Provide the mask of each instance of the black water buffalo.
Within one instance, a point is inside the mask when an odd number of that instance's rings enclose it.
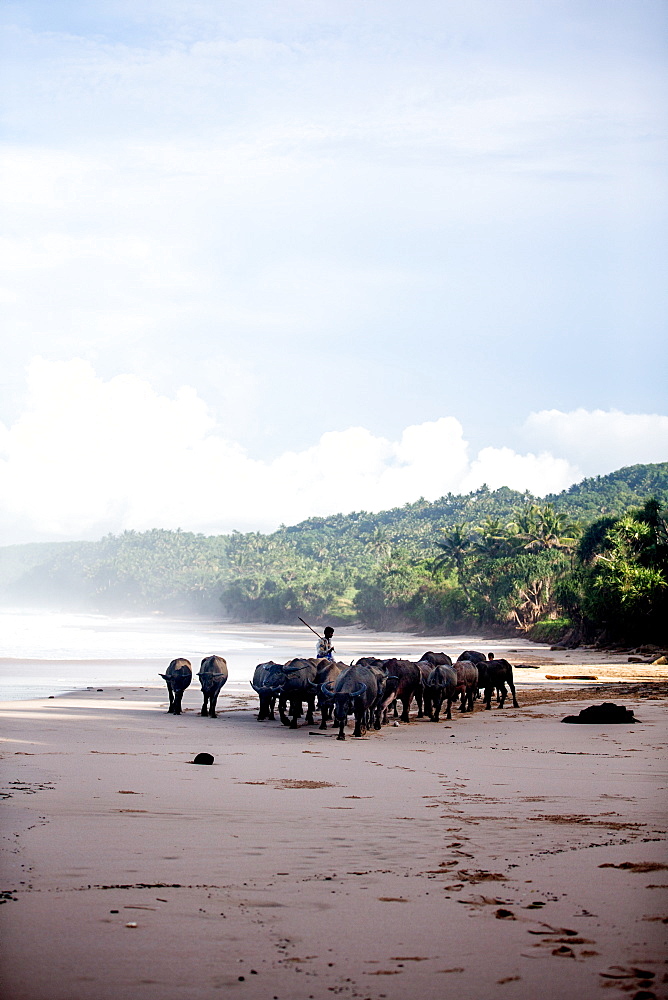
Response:
[[[426,716],[433,721],[433,704],[432,691],[427,682],[430,674],[436,666],[452,666],[452,660],[448,654],[429,651],[422,655],[417,665],[421,672],[422,682],[421,686],[416,692],[416,700],[418,707],[418,718]]]
[[[251,686],[259,696],[260,706],[256,720],[261,721],[268,719],[275,720],[275,706],[276,700],[285,683],[285,677],[282,664],[271,661],[256,665]]]
[[[177,715],[181,714],[181,709],[183,693],[192,682],[192,669],[190,661],[184,658],[178,658],[171,661],[165,674],[159,674],[166,681],[169,697],[169,705],[168,712]]]
[[[475,664],[471,660],[459,658],[453,666],[457,677],[457,686],[456,691],[461,697],[460,712],[473,712],[473,706],[474,698],[477,692],[478,682],[478,670]]]
[[[415,696],[418,709],[417,715],[418,719],[422,718],[426,715],[429,719],[433,718],[432,696],[430,691],[427,687],[427,681],[430,674],[434,668],[428,660],[422,659],[416,663],[421,673],[421,683],[416,691]]]
[[[491,697],[495,690],[500,693],[499,700],[499,707],[503,708],[507,696],[506,683],[511,690],[513,707],[519,707],[516,697],[513,675],[513,667],[507,660],[500,658],[486,661],[484,671],[484,697],[486,709],[491,709]]]
[[[457,662],[462,661],[468,661],[477,665],[479,662],[486,661],[486,655],[480,652],[473,650],[465,650],[460,655]]]
[[[345,740],[345,728],[349,714],[355,717],[354,737],[361,737],[365,732],[378,700],[379,690],[379,675],[382,671],[378,668],[357,664],[352,665],[341,672],[332,685],[324,684],[322,690],[326,697],[332,700],[334,720],[339,726],[338,740]]]
[[[452,666],[452,660],[450,656],[442,652],[438,653],[427,651],[420,658],[419,663],[428,662],[433,667],[440,665],[445,665]]]
[[[428,692],[431,705],[431,721],[439,722],[440,711],[444,701],[446,702],[446,718],[451,721],[451,706],[457,695],[458,678],[456,670],[451,666],[443,664],[439,664],[430,671],[424,685],[426,701]]]
[[[328,721],[332,719],[333,703],[331,696],[327,693],[343,670],[347,669],[347,664],[330,660],[326,658],[322,658],[317,661],[316,677],[315,681],[311,682],[316,694],[318,708],[321,714],[320,730],[326,730]]]
[[[200,715],[216,718],[216,704],[221,689],[228,680],[228,670],[226,661],[222,656],[212,655],[202,659],[198,676],[200,681],[203,698],[203,703]]]
[[[303,702],[307,707],[305,723],[313,726],[316,694],[315,683],[319,660],[314,658],[295,658],[286,663],[283,668],[285,679],[279,698],[279,713],[282,723],[293,729],[298,728],[298,719],[302,714]],[[289,702],[289,713],[285,712]]]

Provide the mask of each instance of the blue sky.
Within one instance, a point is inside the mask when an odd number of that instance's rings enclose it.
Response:
[[[3,390],[0,405],[0,481],[6,530],[0,543],[44,538],[95,537],[106,531],[161,526],[211,531],[262,528],[336,510],[372,509],[480,486],[505,484],[543,494],[627,464],[668,459],[666,399],[666,4],[652,0],[406,2],[107,0],[103,3],[0,2],[3,105],[2,126]],[[217,501],[203,503],[197,484],[209,477]],[[186,485],[178,501],[166,495],[179,475]]]

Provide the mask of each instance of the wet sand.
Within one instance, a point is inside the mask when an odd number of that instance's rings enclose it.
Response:
[[[437,724],[421,719],[339,743],[333,731],[255,721],[256,698],[239,687],[226,694],[218,719],[200,718],[194,687],[187,694],[182,717],[167,715],[164,688],[108,688],[49,699],[3,704],[3,819],[2,996],[15,1000],[188,1000],[226,995],[260,1000],[338,997],[403,1000],[407,997],[532,1000],[542,995],[557,999],[667,996],[665,950],[668,913],[666,669],[626,664],[606,653],[529,651],[491,641],[487,645],[515,662],[537,661],[519,673],[519,708],[481,710]],[[565,726],[561,718],[607,699],[634,709],[639,725]],[[547,682],[547,674],[597,675],[598,682]],[[201,750],[216,756],[211,768],[188,763]],[[420,640],[417,648],[441,649],[437,642]]]

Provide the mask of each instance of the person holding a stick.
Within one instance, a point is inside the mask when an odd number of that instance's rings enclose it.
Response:
[[[305,622],[303,618],[299,617],[299,620],[317,636],[319,640],[316,647],[316,658],[326,658],[333,661],[333,654],[335,651],[331,641],[334,631],[332,627],[327,626],[324,630],[324,638],[320,636],[318,632]]]
[[[316,658],[326,658],[330,660],[334,660],[333,653],[335,652],[331,639],[334,633],[334,629],[328,626],[324,630],[324,637],[320,638],[316,646]]]

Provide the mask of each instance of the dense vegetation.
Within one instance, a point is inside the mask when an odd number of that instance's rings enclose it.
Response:
[[[442,631],[513,628],[554,639],[570,628],[582,639],[604,632],[609,640],[635,638],[661,642],[666,636],[668,564],[668,463],[630,467],[608,476],[589,479],[543,501],[505,488],[491,492],[486,486],[465,496],[448,495],[433,503],[423,500],[377,514],[363,512],[312,519],[267,535],[252,532],[210,537],[179,531],[128,532],[93,542],[9,547],[0,551],[0,575],[6,599],[92,605],[102,610],[121,609],[219,612],[240,620],[294,622],[298,615],[337,623],[357,620],[376,628],[420,627]]]

